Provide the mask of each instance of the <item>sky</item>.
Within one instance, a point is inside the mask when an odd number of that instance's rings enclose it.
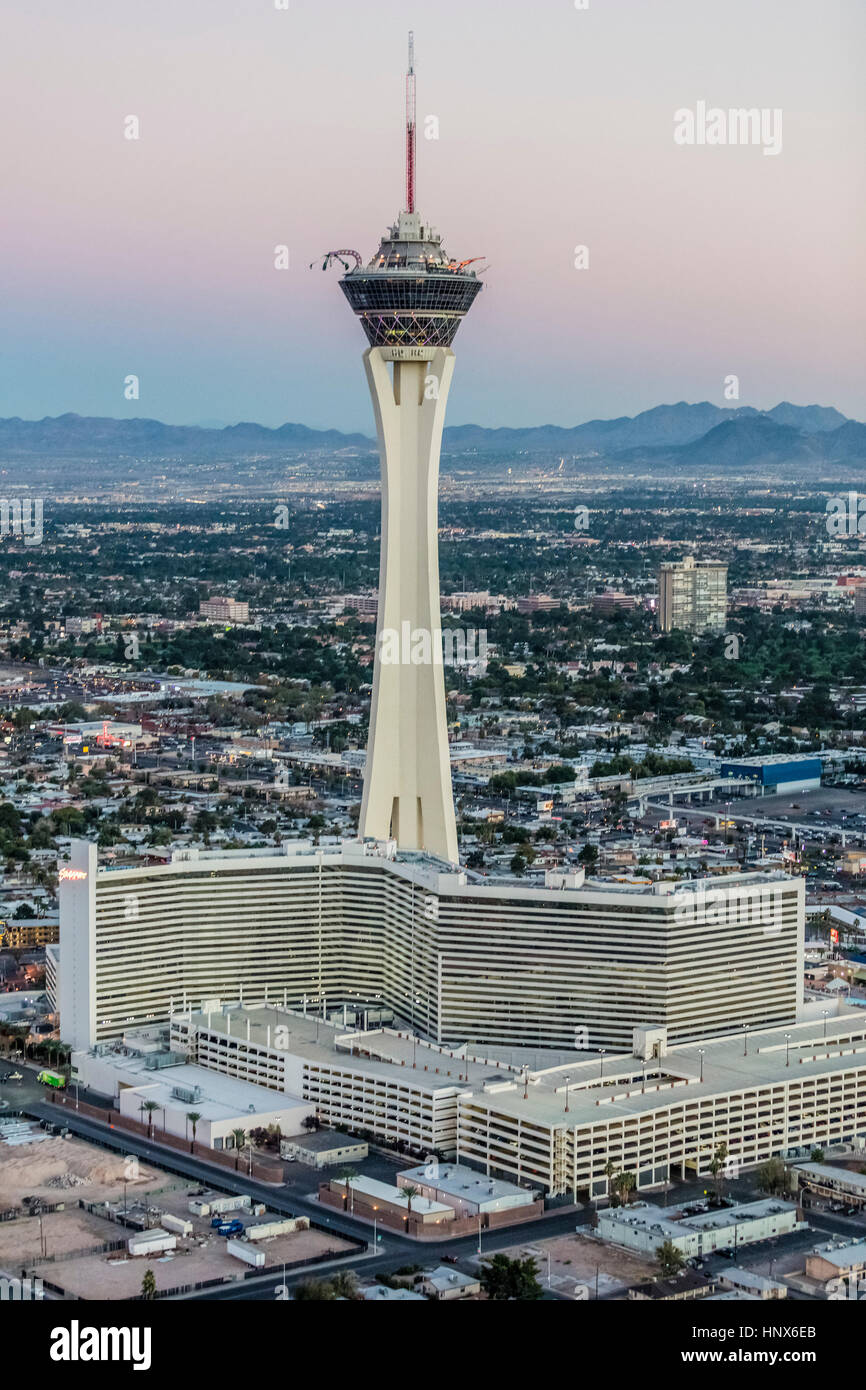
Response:
[[[418,208],[440,231],[451,256],[485,256],[484,289],[458,334],[448,423],[521,426],[630,415],[663,402],[695,400],[769,408],[780,400],[831,405],[866,420],[863,247],[866,240],[866,6],[859,0],[592,0],[444,0],[430,6],[399,0],[287,0],[157,0],[3,0],[0,90],[4,206],[0,234],[0,415],[33,418],[64,413],[156,418],[175,423],[296,422],[373,433],[372,414],[360,358],[366,343],[338,287],[338,274],[307,266],[331,247],[357,247],[366,261],[403,201],[403,92],[407,31],[414,28],[418,93]],[[760,144],[677,144],[675,112],[707,107],[781,110],[782,149],[768,156]],[[275,269],[274,247],[289,247],[289,270]],[[123,396],[129,375],[139,378],[139,400]],[[138,117],[139,139],[125,139],[128,116]],[[588,247],[588,266],[577,269],[575,248]],[[739,397],[724,396],[729,377],[738,378]]]

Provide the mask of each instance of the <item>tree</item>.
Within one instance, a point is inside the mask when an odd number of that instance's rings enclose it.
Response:
[[[338,1296],[331,1281],[310,1279],[299,1282],[294,1288],[293,1297],[294,1301],[334,1301]]]
[[[235,1162],[235,1169],[239,1169],[240,1152],[244,1145],[246,1138],[246,1134],[243,1128],[234,1128],[231,1132],[234,1142],[234,1146],[236,1151]]]
[[[406,1219],[407,1225],[412,1211],[412,1202],[414,1198],[421,1195],[421,1190],[414,1186],[407,1186],[402,1189],[407,1199],[407,1215]]]
[[[773,1194],[787,1191],[789,1187],[789,1181],[787,1169],[783,1161],[778,1156],[769,1160],[757,1170],[757,1183],[760,1190]]]
[[[812,1148],[810,1155],[810,1161],[817,1163],[823,1163],[825,1156],[825,1150],[819,1146],[816,1146]]]
[[[151,1269],[147,1269],[144,1274],[142,1282],[141,1293],[144,1300],[150,1301],[154,1299],[156,1294],[156,1284],[155,1277]]]
[[[534,1258],[512,1259],[503,1254],[497,1254],[491,1259],[483,1261],[480,1280],[483,1289],[489,1299],[497,1301],[523,1301],[540,1299],[544,1291],[537,1277],[538,1269]]]
[[[147,1113],[148,1133],[148,1139],[152,1139],[153,1125],[153,1113],[160,1108],[159,1104],[152,1100],[147,1100],[142,1102],[140,1109]]]
[[[685,1263],[685,1258],[682,1252],[674,1245],[672,1240],[668,1238],[655,1250],[656,1258],[662,1277],[668,1278],[678,1273],[683,1267]]]
[[[589,866],[595,864],[598,858],[599,852],[597,847],[593,844],[587,843],[581,849],[577,857],[584,865]]]
[[[723,1141],[717,1145],[709,1165],[709,1170],[713,1177],[716,1188],[716,1199],[720,1204],[723,1194],[726,1163],[728,1152],[727,1142]]]
[[[194,1147],[196,1140],[197,1123],[203,1116],[198,1112],[192,1111],[186,1113],[186,1119],[188,1127],[191,1125],[192,1129],[192,1140],[190,1146],[190,1153],[194,1152]]]
[[[623,1206],[627,1205],[630,1193],[636,1186],[636,1179],[634,1174],[621,1169],[611,1180],[611,1187],[618,1200],[618,1205]]]

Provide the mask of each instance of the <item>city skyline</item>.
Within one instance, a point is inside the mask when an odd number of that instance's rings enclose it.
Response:
[[[370,433],[370,414],[360,381],[335,401],[324,370],[341,312],[311,262],[332,246],[356,246],[365,261],[400,201],[403,155],[395,127],[402,101],[400,70],[406,28],[415,21],[419,40],[419,211],[442,224],[462,255],[486,255],[495,292],[478,310],[460,353],[466,365],[454,389],[451,422],[517,426],[629,415],[665,400],[693,399],[766,408],[779,400],[826,401],[856,419],[865,415],[856,261],[863,225],[863,191],[852,148],[863,110],[854,60],[863,19],[848,2],[815,12],[804,5],[727,6],[722,19],[680,2],[650,14],[640,5],[549,6],[531,18],[515,2],[459,18],[460,45],[451,43],[459,8],[447,1],[436,24],[386,3],[375,31],[352,30],[301,7],[241,17],[227,0],[178,13],[158,2],[147,30],[98,2],[84,16],[58,17],[49,33],[20,6],[8,22],[4,82],[11,146],[6,261],[17,273],[6,295],[7,337],[0,415],[34,418],[65,413],[156,418],[178,423],[290,420]],[[757,148],[685,147],[675,142],[675,113],[704,103],[783,112],[784,138],[777,158]],[[519,394],[513,387],[515,332],[529,356]],[[38,55],[47,100],[20,85]],[[129,373],[141,380],[138,400],[122,395]],[[289,250],[289,270],[274,270],[274,247]],[[124,121],[136,114],[141,138],[124,139]],[[739,400],[726,401],[724,382],[739,376]],[[575,269],[576,247],[588,247],[589,268]],[[438,139],[424,139],[428,115],[439,120]]]

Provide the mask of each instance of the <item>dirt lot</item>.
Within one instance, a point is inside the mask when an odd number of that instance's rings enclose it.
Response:
[[[213,1234],[188,1240],[179,1237],[178,1251],[168,1255],[130,1258],[121,1251],[105,1256],[98,1255],[36,1267],[34,1272],[85,1300],[124,1299],[140,1292],[145,1269],[153,1272],[158,1289],[168,1289],[215,1278],[242,1278],[249,1266],[226,1253],[226,1240]],[[261,1242],[260,1246],[266,1253],[266,1268],[278,1267],[332,1250],[335,1254],[348,1253],[352,1247],[337,1237],[313,1231],[302,1231]],[[117,1232],[123,1229],[113,1224],[111,1231]]]
[[[85,1249],[122,1238],[124,1232],[116,1224],[80,1210],[74,1197],[69,1209],[44,1215],[41,1221],[41,1228],[47,1255]],[[40,1222],[38,1218],[23,1218],[19,1220],[0,1223],[0,1267],[13,1268],[20,1264],[26,1265],[40,1258]]]
[[[41,1142],[13,1147],[0,1144],[0,1208],[19,1206],[26,1195],[38,1195],[46,1202],[115,1200],[122,1195],[125,1178],[130,1201],[133,1195],[175,1181],[167,1175],[130,1157],[112,1153],[76,1138],[52,1138]]]
[[[31,1216],[0,1223],[0,1268],[27,1268],[84,1299],[121,1299],[140,1292],[144,1269],[152,1268],[159,1290],[216,1278],[238,1278],[251,1268],[226,1252],[226,1240],[211,1231],[209,1219],[191,1218],[188,1207],[190,1193],[199,1190],[196,1184],[77,1139],[59,1137],[15,1147],[0,1145],[0,1208],[21,1206],[24,1196],[40,1196],[46,1204],[65,1203],[65,1210],[45,1213],[40,1220]],[[120,1208],[125,1199],[130,1209],[142,1203],[193,1221],[193,1235],[178,1238],[178,1249],[163,1256],[129,1258],[123,1250],[42,1263],[41,1237],[47,1254],[58,1255],[128,1238],[131,1229],[79,1209],[78,1201],[107,1201]],[[267,1269],[333,1251],[337,1255],[350,1252],[355,1247],[333,1234],[301,1231],[256,1243],[265,1255]],[[245,1225],[268,1218],[240,1212]]]
[[[598,1266],[598,1291],[600,1297],[657,1275],[657,1266],[654,1260],[648,1260],[629,1252],[575,1234],[515,1245],[504,1252],[511,1258],[531,1256],[536,1260],[540,1281],[547,1287],[548,1269],[548,1254],[550,1254],[550,1288],[564,1294],[572,1294],[577,1286],[587,1286],[591,1298],[595,1298],[596,1272]]]

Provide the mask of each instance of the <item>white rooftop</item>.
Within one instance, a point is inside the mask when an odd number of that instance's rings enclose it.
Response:
[[[193,1103],[204,1120],[223,1120],[237,1116],[288,1110],[297,1108],[308,1112],[310,1105],[289,1095],[227,1076],[193,1064],[179,1064],[156,1069],[146,1069],[144,1056],[124,1056],[109,1051],[99,1057],[100,1062],[109,1064],[121,1075],[123,1087],[148,1088],[148,1097],[170,1109],[190,1104],[172,1095],[173,1088],[178,1087],[188,1091],[200,1088],[202,1094]]]
[[[423,1164],[399,1173],[398,1178],[410,1183],[422,1183],[439,1191],[475,1204],[483,1204],[504,1197],[520,1196],[528,1201],[532,1199],[532,1192],[525,1187],[499,1178],[488,1177],[469,1167],[451,1163],[444,1163],[439,1165]]]
[[[352,1188],[356,1193],[360,1192],[374,1199],[398,1205],[409,1207],[409,1199],[405,1190],[366,1176],[357,1176],[350,1179],[331,1179],[331,1186],[339,1188]],[[411,1198],[411,1211],[419,1215],[427,1215],[440,1214],[449,1216],[453,1214],[453,1208],[445,1204],[418,1196]]]

